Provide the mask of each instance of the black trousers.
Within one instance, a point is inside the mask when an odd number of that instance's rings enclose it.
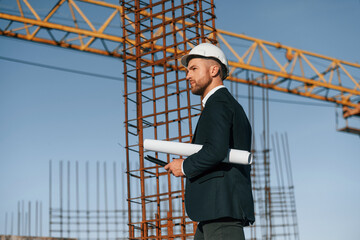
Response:
[[[245,240],[243,228],[243,224],[241,221],[224,219],[217,220],[205,222],[199,222],[195,235],[194,240]]]

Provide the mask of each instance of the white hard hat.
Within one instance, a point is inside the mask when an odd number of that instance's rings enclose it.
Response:
[[[187,67],[188,66],[188,62],[193,58],[197,56],[207,58],[213,59],[217,61],[221,64],[222,68],[223,75],[222,77],[223,81],[228,75],[229,70],[228,67],[227,59],[224,53],[221,49],[214,45],[209,43],[201,43],[193,48],[189,53],[189,54],[185,55],[181,58],[181,62],[183,66]]]

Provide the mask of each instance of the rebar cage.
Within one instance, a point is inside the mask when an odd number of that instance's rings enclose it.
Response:
[[[212,1],[174,0],[152,1],[129,1],[121,0],[121,4],[124,10],[121,17],[124,42],[123,49],[124,61],[124,83],[126,146],[128,198],[129,239],[186,239],[194,235],[195,227],[194,223],[186,217],[184,203],[184,179],[176,179],[154,164],[144,161],[144,155],[153,153],[144,153],[143,142],[146,138],[187,142],[191,141],[194,124],[201,111],[200,98],[191,96],[185,77],[179,58],[193,46],[202,42],[209,42],[216,43],[214,37],[215,25],[214,5]],[[155,156],[170,162],[171,156],[163,154],[156,154]],[[141,215],[133,214],[140,209]]]

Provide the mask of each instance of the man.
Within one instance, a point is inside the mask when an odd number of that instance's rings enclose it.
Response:
[[[187,215],[194,221],[199,222],[195,235],[195,240],[244,239],[243,227],[252,224],[255,220],[250,175],[251,165],[228,164],[221,161],[227,156],[229,149],[251,150],[251,127],[244,111],[240,104],[236,101],[223,84],[223,80],[227,78],[228,72],[227,60],[220,48],[208,43],[204,43],[195,47],[180,60],[187,69],[186,78],[191,86],[191,92],[202,97],[203,110],[200,117],[191,143],[204,145],[201,150],[185,159],[175,159],[164,168],[177,177],[186,176],[185,204]]]

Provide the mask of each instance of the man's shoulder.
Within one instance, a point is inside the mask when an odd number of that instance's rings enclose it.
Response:
[[[216,91],[212,94],[208,100],[209,103],[219,101],[224,101],[228,100],[228,96],[230,95],[231,97],[231,95],[228,90],[228,89],[224,87],[222,88],[221,88]]]
[[[216,105],[220,104],[236,106],[240,106],[240,104],[238,102],[228,90],[227,88],[221,88],[217,90],[208,100],[209,105],[211,105],[216,104]]]

